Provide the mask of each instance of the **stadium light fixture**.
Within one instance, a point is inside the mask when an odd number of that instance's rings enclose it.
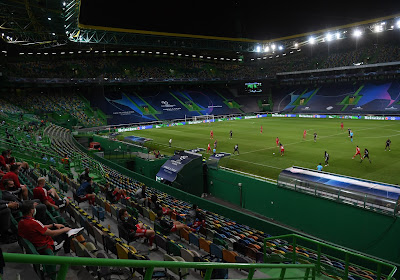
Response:
[[[240,59],[239,57],[238,61],[242,61],[241,57]]]
[[[48,55],[47,51],[45,54],[44,52],[44,55]]]
[[[112,50],[111,49],[110,53],[114,53],[116,51]]]
[[[224,60],[224,58],[220,58],[220,60]]]
[[[64,52],[59,53],[62,55],[63,55],[66,53]]]
[[[357,31],[356,29],[353,33],[353,36],[357,38],[361,36],[362,34],[362,32],[361,31],[357,29]]]
[[[118,53],[122,53],[121,49],[119,52],[118,50]]]
[[[48,20],[51,21],[52,20],[51,17],[48,17]]]
[[[98,49],[97,51],[96,49],[95,53],[99,53]]]
[[[279,46],[278,48],[279,50],[283,50],[283,46]]]
[[[212,58],[208,56],[207,59],[211,59]]]
[[[295,43],[294,46],[297,50],[298,47],[298,43]]]
[[[383,31],[383,29],[381,25],[375,25],[374,30],[374,32],[378,33]]]
[[[336,39],[340,39],[341,37],[340,32],[336,32]]]
[[[327,42],[332,41],[333,37],[334,36],[330,33],[327,33],[325,39],[326,37],[326,41],[329,41]]]
[[[264,49],[265,52],[269,52],[270,50],[269,46],[266,46]]]
[[[214,59],[215,60],[217,60],[216,56]]]
[[[202,59],[204,57],[202,55],[198,57]]]
[[[24,55],[24,53],[19,53],[19,55]]]
[[[254,61],[254,58],[251,58],[251,61]]]
[[[72,52],[69,52],[69,54],[73,54],[75,52],[70,51]]]
[[[260,52],[261,51],[261,47],[259,46],[256,47],[256,52]]]
[[[400,28],[400,20],[398,20],[396,24],[397,28]]]
[[[225,59],[228,61],[230,61],[230,59],[228,58]]]
[[[197,57],[195,56],[197,55],[192,55],[193,58]]]
[[[90,53],[90,50],[87,50],[86,53]]]
[[[309,42],[311,45],[315,43],[315,38],[314,37],[310,37],[309,40]]]
[[[66,2],[64,0],[63,4],[64,8],[66,6]]]
[[[104,50],[103,49],[102,53],[106,53],[108,51]]]
[[[142,54],[145,54],[145,51],[141,51]]]
[[[83,53],[81,52],[83,51],[78,51],[79,54]]]
[[[274,44],[272,44],[271,47],[272,50],[274,51],[276,47],[276,45]]]
[[[128,50],[124,52],[129,53],[131,52]]]

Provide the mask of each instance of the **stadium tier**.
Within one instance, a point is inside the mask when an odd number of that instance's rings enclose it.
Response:
[[[315,86],[306,86],[290,87],[274,92],[274,111],[282,112],[311,113],[339,113],[362,114],[374,113],[379,114],[398,114],[400,110],[397,103],[400,101],[400,96],[399,91],[400,85],[398,80],[383,82],[366,82],[362,83],[358,82],[350,83],[328,83]]]

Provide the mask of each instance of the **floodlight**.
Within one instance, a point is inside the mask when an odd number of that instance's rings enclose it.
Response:
[[[19,53],[19,55],[24,55],[24,53]]]
[[[114,53],[116,51],[111,50],[110,53]]]
[[[333,38],[332,34],[331,33],[327,33],[326,36],[326,41],[328,41],[328,42],[332,40]]]
[[[382,22],[381,25],[385,25],[386,23],[387,22]]]
[[[48,20],[51,21],[51,17],[48,17]]]
[[[269,46],[266,46],[264,49],[265,52],[269,52],[270,49]]]
[[[298,43],[295,43],[294,46],[296,48],[298,48]]]
[[[340,39],[340,32],[337,32],[336,35],[336,39]]]
[[[260,52],[261,51],[261,47],[259,46],[256,47],[256,52]]]
[[[271,46],[272,50],[275,50],[276,47],[275,44],[272,44]]]
[[[397,28],[400,28],[400,20],[398,20],[396,24]]]
[[[64,0],[63,4],[64,8],[66,6],[66,2]]]
[[[355,37],[359,37],[363,34],[362,33],[360,30],[356,30],[353,32],[353,36]]]
[[[382,32],[383,30],[381,25],[375,25],[374,30],[376,32]]]
[[[199,58],[203,58],[202,54],[201,56],[200,54]]]
[[[315,38],[314,37],[310,37],[309,39],[309,43],[312,44],[316,43],[315,42]]]
[[[283,50],[283,47],[281,46],[279,46],[279,50]]]

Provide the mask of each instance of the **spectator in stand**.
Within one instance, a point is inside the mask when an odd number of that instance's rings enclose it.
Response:
[[[80,233],[85,228],[72,229],[61,224],[55,224],[45,225],[34,218],[36,211],[36,204],[32,201],[25,201],[20,208],[23,215],[22,219],[18,222],[18,235],[21,237],[26,239],[32,243],[41,255],[47,248],[57,253],[57,251],[64,247],[65,253],[69,253],[70,249],[70,244],[69,237]]]
[[[89,175],[90,170],[89,169],[87,166],[82,173],[80,175],[80,182],[81,184],[85,182],[89,181],[89,180],[91,177]]]
[[[1,235],[0,239],[0,243],[7,243],[5,244],[16,242],[17,240],[15,234],[10,232],[11,218],[11,216],[12,212],[19,211],[19,203],[17,202],[13,202],[2,200],[0,200],[0,235]]]
[[[69,203],[68,199],[60,199],[55,189],[53,188],[52,188],[48,190],[44,188],[46,184],[46,178],[42,177],[40,177],[37,181],[37,187],[33,189],[33,193],[34,199],[39,199],[41,203],[45,204],[48,208],[53,208],[56,210],[62,209],[62,208],[66,207]]]
[[[137,190],[135,194],[136,199],[139,204],[148,207],[149,199],[146,194],[146,185],[142,185],[142,187]]]
[[[156,194],[153,194],[151,197],[151,198],[149,206],[151,210],[155,213],[157,213],[161,211],[163,214],[164,215],[171,215],[169,214],[173,211],[172,210],[166,207],[164,207],[158,202],[158,198]]]
[[[12,150],[11,149],[7,150],[8,153],[6,159],[6,163],[10,165],[16,164],[20,166],[21,167],[23,171],[28,172],[29,170],[29,165],[28,163],[23,161],[21,162],[16,162],[14,157],[11,156],[12,152]]]
[[[174,221],[172,220],[168,217],[167,216],[163,216],[163,212],[161,211],[160,210],[157,214],[157,218],[156,219],[160,224],[162,228],[168,231],[173,232],[179,231],[181,229],[185,229],[189,231],[193,230],[188,226],[178,221]]]
[[[196,204],[193,204],[191,211],[190,209],[187,216],[186,217],[186,224],[191,227],[193,231],[199,231],[201,227],[204,227],[205,225],[205,219],[204,215],[200,212]]]
[[[7,172],[10,171],[10,165],[6,163],[6,159],[8,154],[8,151],[5,150],[4,152],[3,150],[0,156],[0,169]]]
[[[13,185],[14,189],[10,190],[12,191],[16,194],[18,194],[23,197],[21,198],[27,201],[28,197],[28,190],[26,186],[25,185],[21,185],[19,180],[18,175],[20,171],[20,166],[16,164],[10,166],[10,171],[5,174],[2,178],[0,182],[0,189],[5,191],[6,187],[4,185],[4,181],[9,179],[13,181]]]
[[[19,204],[19,208],[21,208],[23,201],[12,191],[16,188],[14,188],[14,181],[8,179],[3,182],[5,189],[2,193],[2,200],[9,202],[16,202]],[[40,204],[40,200],[31,200],[34,202],[38,204],[36,208],[37,208],[37,217],[40,221],[44,222],[46,219],[46,206],[42,204]]]
[[[106,192],[106,199],[112,203],[112,204],[116,203],[122,198],[126,198],[126,191],[117,187],[113,188],[110,184],[111,183],[107,183],[105,184]]]
[[[149,239],[149,242],[150,250],[154,250],[155,248],[154,244],[153,243],[155,237],[155,233],[154,230],[150,230],[145,228],[143,224],[137,221],[131,216],[130,216],[125,208],[123,208],[119,210],[119,217],[120,223],[128,232],[132,238],[145,237]]]
[[[80,198],[82,200],[88,200],[88,201],[90,205],[94,205],[95,203],[95,197],[93,185],[93,179],[91,178],[89,178],[89,180],[83,183],[78,189],[76,193]]]

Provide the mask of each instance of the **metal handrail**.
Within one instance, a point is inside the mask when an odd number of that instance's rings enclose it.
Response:
[[[4,253],[4,261],[14,263],[44,264],[51,265],[60,265],[60,268],[57,274],[57,280],[65,280],[67,273],[70,266],[96,266],[142,268],[147,268],[143,280],[151,280],[154,268],[183,268],[204,269],[206,270],[204,278],[206,280],[210,279],[214,269],[243,269],[250,270],[247,279],[252,280],[256,269],[281,269],[280,277],[274,278],[268,278],[269,280],[280,279],[303,279],[305,280],[309,278],[315,280],[315,264],[270,264],[248,263],[224,263],[202,262],[187,262],[165,261],[137,260],[112,259],[77,257],[68,257],[24,254]],[[285,274],[288,269],[305,269],[304,276],[298,277],[285,277]]]

